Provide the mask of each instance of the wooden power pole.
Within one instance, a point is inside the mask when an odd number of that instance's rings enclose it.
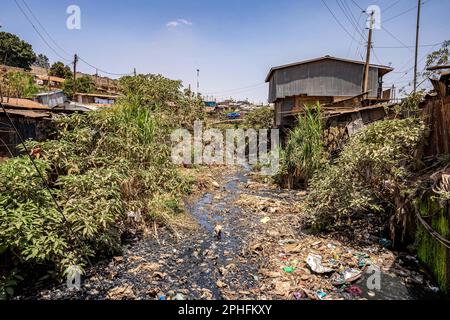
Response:
[[[374,13],[373,11],[370,15],[370,24],[368,38],[367,52],[366,57],[366,61],[364,71],[363,82],[362,93],[366,93],[369,89],[369,81],[370,61],[372,44],[372,40],[373,28],[374,20],[373,22],[374,17]]]
[[[73,77],[73,96],[72,98],[74,99],[76,95],[77,91],[77,84],[76,79],[77,68],[78,57],[76,53],[74,56]]]
[[[414,75],[414,93],[416,93],[417,89],[417,80],[418,62],[418,58],[419,40],[420,26],[421,6],[421,0],[418,0],[418,6],[417,19],[416,36],[415,55]]]

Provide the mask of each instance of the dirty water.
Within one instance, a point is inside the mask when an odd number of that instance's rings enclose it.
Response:
[[[250,169],[244,168],[225,175],[221,188],[205,194],[195,201],[186,203],[186,208],[199,225],[198,229],[182,235],[180,240],[169,232],[161,232],[158,239],[150,238],[125,246],[123,256],[115,257],[111,260],[98,263],[95,268],[96,273],[91,269],[82,281],[82,289],[78,291],[66,289],[65,283],[50,289],[42,288],[31,295],[18,296],[17,299],[85,299],[89,300],[108,299],[254,299],[264,297],[264,292],[260,292],[260,276],[258,272],[259,260],[265,257],[256,257],[246,252],[247,240],[252,233],[258,232],[259,217],[235,203],[241,194],[250,193],[259,197],[293,202],[298,200],[294,192],[283,190],[249,190],[244,187],[249,181],[248,174]],[[361,297],[366,299],[411,300],[431,298],[430,293],[419,285],[406,286],[401,277],[382,274],[383,288],[374,296],[363,290]],[[222,238],[218,240],[213,231],[217,225],[223,226]],[[364,289],[368,275],[364,275],[356,284]],[[349,295],[342,294],[343,298],[351,299]]]

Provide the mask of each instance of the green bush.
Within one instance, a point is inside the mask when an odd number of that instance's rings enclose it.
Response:
[[[366,212],[379,212],[393,208],[394,195],[399,194],[407,189],[407,180],[410,176],[414,165],[414,155],[425,129],[424,122],[417,118],[409,118],[402,120],[387,120],[374,123],[352,136],[350,140],[334,163],[327,165],[313,176],[309,188],[309,193],[305,201],[306,210],[318,225],[325,226],[333,222],[339,222],[355,213]]]
[[[244,127],[257,130],[262,129],[271,129],[273,126],[275,114],[274,116],[274,110],[269,107],[262,106],[264,107],[259,107],[245,115],[244,120]]]
[[[11,257],[10,269],[43,265],[54,268],[61,274],[71,265],[86,266],[86,256],[93,257],[104,254],[113,254],[120,250],[122,235],[131,229],[138,230],[148,222],[156,220],[170,224],[170,219],[181,211],[180,196],[190,191],[190,183],[180,175],[178,169],[171,161],[170,138],[171,130],[181,125],[190,116],[194,117],[197,101],[181,92],[179,82],[146,75],[144,81],[138,84],[144,87],[133,93],[131,89],[124,88],[130,79],[121,84],[126,95],[115,107],[96,112],[60,117],[55,120],[56,139],[42,142],[30,141],[26,143],[30,149],[39,150],[36,162],[62,209],[67,222],[58,210],[28,157],[19,157],[0,164],[0,253]],[[167,108],[152,108],[149,106],[166,105],[169,97],[176,103]],[[156,92],[161,85],[162,94],[146,94]],[[173,116],[176,111],[184,117]]]

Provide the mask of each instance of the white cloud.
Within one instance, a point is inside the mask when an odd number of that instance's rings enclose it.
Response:
[[[176,19],[178,20],[171,21],[166,24],[167,27],[170,28],[175,28],[184,25],[191,26],[194,24],[190,21],[185,19]]]

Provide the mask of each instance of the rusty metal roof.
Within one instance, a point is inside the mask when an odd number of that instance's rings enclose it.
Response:
[[[50,81],[49,80],[53,82],[64,83],[66,79],[58,77],[45,75],[35,75],[36,78],[40,80],[46,81]]]
[[[327,55],[323,57],[307,60],[279,66],[271,68],[265,82],[269,82],[272,75],[274,71],[288,68],[300,65],[307,64],[324,60],[333,60],[345,62],[349,63],[365,65],[365,62],[361,61],[347,59],[339,58]],[[370,64],[370,67],[375,68],[379,68],[377,69],[383,70],[382,75],[386,74],[394,70],[392,67],[380,65],[372,64]]]
[[[6,106],[11,107],[17,109],[41,110],[50,110],[50,107],[41,104],[32,100],[26,99],[7,97],[3,97],[0,101]]]
[[[11,115],[17,115],[29,118],[44,118],[51,117],[51,113],[49,112],[40,111],[30,110],[22,110],[10,109],[6,109],[6,112]],[[4,113],[2,109],[0,109],[0,114]]]

